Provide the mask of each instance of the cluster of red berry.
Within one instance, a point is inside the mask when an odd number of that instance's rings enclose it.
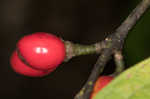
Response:
[[[17,42],[17,47],[10,59],[11,65],[14,70],[15,71],[20,74],[27,76],[35,77],[44,76],[48,74],[54,70],[65,58],[65,54],[66,54],[65,50],[65,46],[61,39],[51,34],[42,32],[38,32],[33,34],[25,36],[19,40],[18,44]]]
[[[14,69],[14,71],[20,74],[27,76],[33,77],[37,77],[44,76],[55,70],[56,68],[65,58],[66,53],[65,46],[61,39],[51,34],[42,32],[38,32],[33,34],[25,36],[19,40],[18,44],[17,42],[17,47],[15,51],[13,53],[10,60],[12,68]],[[100,77],[99,77],[94,86],[94,88],[90,98],[91,99],[103,88],[114,78],[111,76],[102,76]]]

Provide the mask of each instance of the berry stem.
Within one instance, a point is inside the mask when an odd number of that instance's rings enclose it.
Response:
[[[100,42],[99,44],[99,42],[94,44],[88,45],[75,44],[70,41],[64,41],[66,48],[66,56],[65,61],[67,61],[71,59],[73,57],[82,55],[95,54],[99,54],[104,47],[105,49],[106,45],[103,43],[105,42]]]
[[[112,74],[116,76],[117,75],[121,73],[121,71],[122,73],[125,67],[123,59],[123,55],[122,55],[121,51],[115,51],[114,56],[115,63],[116,65],[116,69],[114,73]]]

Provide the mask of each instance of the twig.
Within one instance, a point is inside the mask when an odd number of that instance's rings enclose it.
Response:
[[[103,50],[95,65],[94,66],[94,67],[87,81],[83,87],[80,91],[74,98],[75,99],[89,99],[91,91],[92,91],[94,84],[99,75],[103,70],[103,69],[105,66],[107,62],[110,58],[112,54],[113,54],[115,50],[120,50],[123,46],[123,45],[125,38],[127,35],[129,31],[130,30],[131,30],[136,23],[146,10],[150,5],[150,0],[142,0],[140,4],[137,5],[137,6],[131,13],[123,23],[117,28],[115,32],[107,37],[104,41],[107,47]]]

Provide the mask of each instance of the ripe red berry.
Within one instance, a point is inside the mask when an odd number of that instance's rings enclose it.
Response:
[[[10,62],[14,71],[18,73],[26,76],[35,77],[39,77],[44,76],[48,74],[54,70],[55,69],[50,69],[47,71],[43,71],[35,69],[32,68],[27,65],[22,61],[20,59],[18,56],[17,52],[16,51],[12,53],[14,54],[11,56],[11,61]]]
[[[108,84],[109,84],[110,81],[114,79],[113,78],[112,76],[102,76],[100,77],[99,77],[94,86],[93,91],[91,95],[91,99],[93,99],[94,96],[100,91]]]
[[[51,34],[46,33],[42,32],[38,32],[33,34],[25,36],[19,40],[18,44],[17,45],[17,52],[14,52],[17,54],[14,54],[11,58],[11,62],[12,66],[18,73],[23,72],[23,69],[25,66],[24,72],[27,76],[27,74],[25,70],[27,69],[26,66],[27,67],[33,70],[42,72],[43,75],[43,70],[45,75],[45,71],[50,71],[54,69],[64,60],[65,56],[65,46],[63,42],[57,37]],[[19,67],[20,63],[21,64],[22,67]],[[29,72],[31,70],[28,70],[28,74]],[[18,68],[23,68],[21,69]],[[21,57],[18,57],[19,56]],[[29,74],[28,75],[29,77]]]

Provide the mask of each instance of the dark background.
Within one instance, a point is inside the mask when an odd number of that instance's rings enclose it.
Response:
[[[36,32],[47,32],[55,34],[61,37],[66,40],[70,40],[76,43],[87,44],[91,44],[103,40],[106,36],[114,31],[126,17],[129,13],[135,6],[139,2],[136,0],[0,0],[0,52],[1,57],[0,58],[1,62],[0,67],[0,98],[9,99],[66,99],[73,99],[73,97],[80,89],[87,79],[93,66],[97,59],[98,55],[92,55],[82,56],[74,58],[68,62],[63,64],[53,72],[46,77],[38,78],[33,78],[22,76],[17,74],[11,69],[9,61],[12,52],[15,48],[17,42],[22,36]],[[132,65],[142,60],[150,55],[150,49],[149,45],[150,31],[149,27],[150,25],[150,10],[136,26],[131,32],[127,40],[125,45],[124,52],[126,62],[126,66]],[[104,74],[109,74],[113,72],[114,65],[113,62],[110,62],[105,70]]]

